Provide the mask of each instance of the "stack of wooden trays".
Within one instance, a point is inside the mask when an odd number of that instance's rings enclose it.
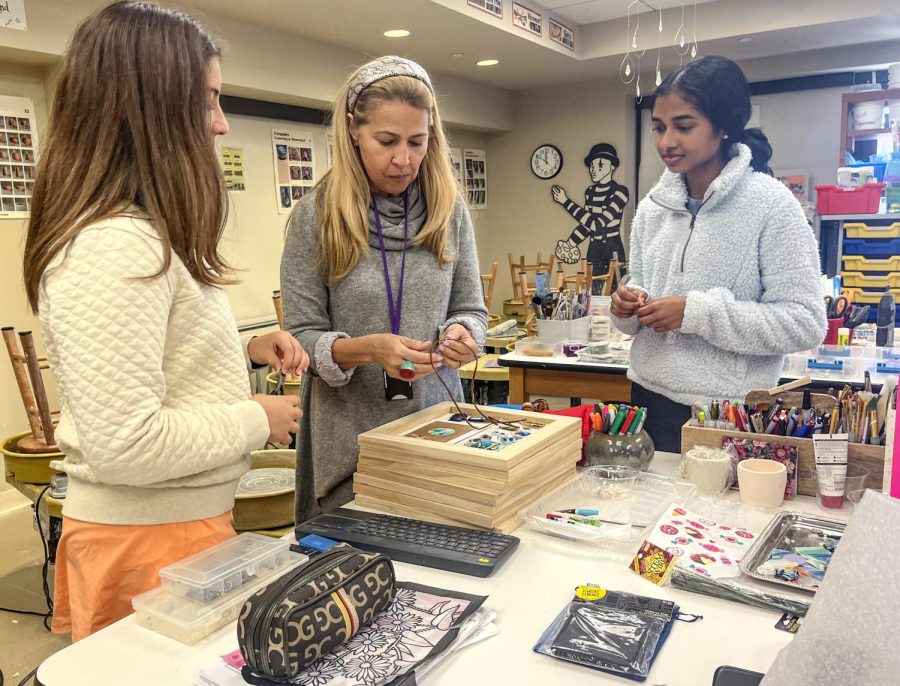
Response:
[[[498,408],[485,408],[486,415],[501,421],[532,422],[531,434],[496,451],[447,443],[455,437],[447,434],[425,438],[410,433],[428,435],[427,428],[432,424],[452,427],[461,435],[472,430],[465,422],[447,423],[444,419],[458,411],[452,403],[446,402],[426,409],[359,435],[360,454],[354,486],[357,504],[386,512],[424,520],[508,533],[521,524],[519,512],[534,501],[576,476],[576,463],[581,457],[581,419]],[[474,406],[461,404],[459,409],[472,416],[478,415]],[[491,433],[495,428],[484,423],[484,432]]]

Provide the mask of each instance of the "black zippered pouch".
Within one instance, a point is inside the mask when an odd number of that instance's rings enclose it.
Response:
[[[245,663],[241,673],[246,682],[260,686],[285,683],[316,660],[327,654],[354,635],[390,606],[395,592],[395,576],[392,561],[382,554],[361,551],[345,544],[340,544],[311,558],[309,562],[288,572],[248,598],[241,610],[237,624],[238,643]]]

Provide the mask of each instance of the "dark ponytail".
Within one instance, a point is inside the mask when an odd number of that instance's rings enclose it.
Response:
[[[737,140],[741,142],[749,147],[752,155],[751,166],[756,171],[772,175],[773,173],[768,163],[772,155],[772,148],[766,136],[761,129],[757,128],[744,129],[742,137]]]
[[[765,134],[758,128],[745,129],[751,115],[750,90],[746,77],[738,65],[730,59],[720,56],[706,56],[684,65],[668,75],[655,92],[656,97],[674,92],[706,116],[716,130],[725,133],[720,152],[723,158],[728,160],[731,144],[740,142],[748,146],[752,155],[751,165],[754,171],[773,174],[768,164],[772,154],[772,148]]]

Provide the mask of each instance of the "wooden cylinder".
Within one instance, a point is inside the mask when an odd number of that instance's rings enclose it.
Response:
[[[17,384],[28,418],[30,428],[35,439],[43,439],[44,436],[38,416],[38,412],[31,386],[28,379],[25,362],[25,358],[19,351],[13,327],[3,327],[2,332],[13,368]]]
[[[48,445],[55,445],[54,429],[48,401],[41,373],[40,366],[31,331],[24,331],[19,334],[31,381],[35,402],[36,402],[45,441]]]
[[[280,290],[274,290],[272,297],[274,307],[278,323],[279,329],[284,329],[284,322],[281,292]]]

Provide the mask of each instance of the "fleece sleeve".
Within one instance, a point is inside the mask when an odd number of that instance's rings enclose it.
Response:
[[[640,288],[644,282],[643,271],[643,259],[641,245],[644,222],[644,203],[649,202],[646,198],[638,207],[631,224],[630,243],[630,253],[628,257],[628,269],[629,285]],[[633,315],[628,318],[621,318],[611,313],[610,317],[613,324],[618,330],[627,335],[636,335],[640,327],[637,316]]]
[[[453,264],[454,271],[448,307],[447,320],[440,331],[457,322],[467,328],[478,346],[480,352],[483,348],[487,325],[487,312],[484,301],[473,227],[469,213],[462,201],[457,203],[456,216],[458,220],[455,224],[458,228],[457,235],[457,251],[456,260]]]
[[[281,286],[285,329],[295,336],[310,356],[310,370],[329,385],[335,387],[346,385],[352,377],[353,370],[342,370],[332,357],[332,349],[335,339],[350,337],[347,333],[333,331],[329,306],[330,294],[317,258],[318,250],[318,225],[313,204],[305,201],[296,207],[290,219],[281,264]]]
[[[704,291],[689,291],[681,332],[700,336],[716,347],[742,354],[759,355],[787,354],[811,348],[821,343],[826,331],[825,311],[822,295],[818,251],[815,239],[799,204],[786,190],[775,194],[769,206],[759,243],[762,294],[758,302],[737,300],[729,289],[720,287]]]
[[[48,269],[42,282],[41,311],[45,338],[53,343],[56,358],[53,370],[65,399],[66,417],[76,434],[80,451],[93,476],[102,483],[142,486],[183,477],[235,463],[243,455],[263,445],[268,434],[268,422],[262,406],[249,399],[233,403],[213,402],[188,406],[167,405],[163,367],[168,321],[174,298],[176,277],[170,271],[157,278],[135,278],[155,273],[162,262],[162,242],[125,230],[107,226],[83,231],[69,247],[61,265]]]

